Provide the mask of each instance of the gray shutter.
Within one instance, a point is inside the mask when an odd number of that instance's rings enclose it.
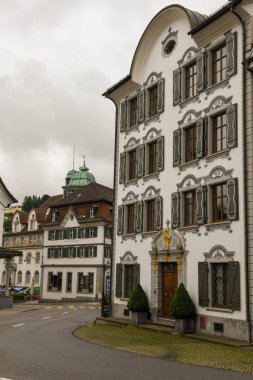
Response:
[[[143,143],[142,145],[138,146],[136,150],[136,154],[137,158],[136,162],[137,168],[137,178],[141,178],[145,173],[145,146]]]
[[[97,237],[98,235],[98,227],[94,227],[94,237]]]
[[[124,206],[120,205],[122,206],[118,206],[118,219],[117,234],[119,235],[123,235],[124,231]]]
[[[97,246],[94,246],[94,256],[92,257],[97,257]]]
[[[140,283],[140,265],[138,264],[134,264],[133,267],[133,285],[132,289],[134,290],[136,286]]]
[[[173,132],[173,166],[175,167],[181,164],[181,129],[178,129]]]
[[[137,233],[141,233],[143,230],[143,203],[139,201],[135,205],[135,232]]]
[[[88,255],[89,247],[87,246],[85,246],[84,257],[86,257],[87,259]]]
[[[239,262],[228,262],[228,303],[229,307],[233,310],[240,310],[240,267]]]
[[[206,53],[204,52],[200,52],[202,53],[199,53],[196,59],[196,80],[197,92],[199,93],[203,91],[205,89],[206,85]]]
[[[76,248],[76,257],[80,258],[80,248],[81,250],[80,246]]]
[[[174,106],[179,104],[181,101],[181,68],[177,68],[177,69],[173,71],[173,104]]]
[[[157,141],[157,171],[160,172],[164,170],[164,136],[160,136]]]
[[[204,128],[204,118],[203,120],[202,118],[198,120],[196,126],[196,138],[197,136],[196,145],[196,157],[198,158],[202,158],[203,156],[204,148],[203,144],[204,140],[203,136]]]
[[[238,220],[239,216],[239,212],[238,195],[238,182],[237,178],[232,178],[227,181],[227,212],[228,220],[232,221],[234,220]]]
[[[207,192],[206,186],[201,186],[196,189],[196,223],[200,225],[205,223],[206,221],[206,190]]]
[[[122,268],[123,270],[122,264],[118,263],[116,265],[116,297],[120,298],[121,296],[122,298]]]
[[[126,130],[127,122],[127,101],[123,101],[125,102],[121,103],[121,109],[120,126],[120,131],[122,132]]]
[[[203,132],[203,157],[207,156],[208,154],[208,117],[204,117]]]
[[[124,152],[122,153],[120,153],[120,161],[119,178],[119,184],[124,183],[125,179],[126,165],[126,153]]]
[[[199,301],[199,305],[203,307],[207,307],[209,305],[208,278],[208,263],[206,262],[198,262],[198,285]]]
[[[155,230],[160,231],[162,229],[163,225],[162,219],[163,213],[163,206],[162,197],[157,197],[155,200]]]
[[[90,231],[89,227],[86,227],[85,230],[85,238],[89,238],[90,236]]]
[[[165,80],[164,78],[160,78],[157,85],[158,86],[158,90],[157,107],[157,112],[158,114],[163,112],[164,110],[164,98],[165,84]]]
[[[235,148],[237,145],[237,104],[232,104],[234,105],[229,106],[226,111],[227,133],[227,148],[232,149],[230,148]]]
[[[234,32],[227,37],[226,42],[226,49],[227,65],[226,70],[227,68],[227,76],[229,77],[236,74],[237,72],[237,32]]]
[[[142,123],[145,119],[145,90],[143,89],[138,93],[137,97],[137,101],[138,117],[138,123]]]
[[[64,247],[63,250],[63,256],[64,258],[68,257],[68,251],[67,247]]]
[[[176,192],[172,194],[171,205],[171,225],[172,229],[179,228],[180,226],[180,192]]]

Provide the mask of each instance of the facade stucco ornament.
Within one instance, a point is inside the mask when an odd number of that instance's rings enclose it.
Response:
[[[149,186],[145,191],[145,192],[141,194],[142,198],[145,198],[154,197],[160,194],[160,189],[157,189],[153,186]]]
[[[151,244],[152,250],[153,251],[159,253],[159,252],[164,253],[174,253],[176,252],[183,253],[185,248],[185,241],[181,235],[180,232],[173,230],[172,231],[168,225],[164,230],[159,231],[154,237]],[[169,241],[165,242],[166,238]]]
[[[204,109],[205,113],[208,113],[216,110],[222,107],[229,106],[227,105],[231,104],[232,98],[232,96],[227,98],[225,97],[220,95],[220,96],[215,97],[211,102],[208,108]]]
[[[127,193],[125,198],[122,198],[122,202],[124,203],[125,202],[132,202],[138,199],[138,194],[137,196],[134,192],[130,191],[132,192]]]
[[[219,179],[217,178],[227,177],[231,178],[233,170],[234,169],[227,170],[223,167],[222,166],[218,166],[218,167],[213,168],[210,173],[207,177],[204,177],[204,180],[209,181],[207,180]]]
[[[157,130],[156,128],[154,128],[150,129],[147,133],[146,136],[143,137],[143,142],[144,142],[156,139],[161,135],[161,130]]]
[[[137,262],[137,256],[134,256],[132,252],[128,251],[121,257],[120,258],[120,262],[123,263],[130,264],[130,263],[132,264]]]
[[[124,145],[124,149],[127,150],[125,149],[131,148],[138,145],[140,143],[140,139],[137,139],[133,137],[134,138],[130,138],[126,145]]]
[[[200,179],[197,179],[194,175],[190,174],[185,177],[184,178],[178,185],[177,183],[177,188],[179,189],[187,187],[192,186],[198,185],[200,183]]]
[[[215,261],[226,260],[230,261],[234,259],[235,252],[233,251],[228,251],[225,247],[220,245],[215,245],[217,246],[212,247],[210,251],[208,252],[204,252],[205,260],[206,261]]]
[[[202,111],[198,112],[193,109],[187,111],[184,115],[182,119],[178,122],[179,126],[183,125],[184,124],[189,124],[193,122],[197,119],[201,117],[201,115]]]

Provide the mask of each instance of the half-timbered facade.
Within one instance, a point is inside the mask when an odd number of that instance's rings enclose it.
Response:
[[[252,175],[252,57],[252,29],[253,2],[233,0],[209,17],[191,11],[179,5],[168,6],[159,12],[151,21],[144,32],[135,52],[129,75],[106,91],[104,95],[116,104],[116,138],[115,145],[114,198],[113,281],[112,296],[113,316],[128,317],[127,301],[135,285],[140,282],[149,297],[151,318],[155,321],[162,319],[170,319],[170,303],[176,288],[181,281],[185,284],[197,308],[196,329],[202,332],[250,341],[253,319],[252,268]]]

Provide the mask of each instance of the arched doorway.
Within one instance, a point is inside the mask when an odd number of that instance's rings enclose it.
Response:
[[[149,252],[151,257],[151,308],[152,318],[155,322],[159,319],[171,319],[170,311],[170,307],[172,299],[179,283],[186,282],[185,274],[186,275],[185,269],[186,255],[183,237],[176,231],[171,230],[169,226],[163,230],[159,231],[153,239],[152,244],[152,250]]]

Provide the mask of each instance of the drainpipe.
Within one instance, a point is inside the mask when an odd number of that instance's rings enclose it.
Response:
[[[243,160],[244,182],[244,210],[245,218],[244,216],[245,241],[244,245],[245,255],[246,283],[246,316],[248,327],[248,342],[251,343],[251,328],[249,306],[249,278],[248,273],[249,265],[248,260],[249,246],[248,242],[249,238],[248,223],[248,203],[247,184],[248,182],[247,165],[246,138],[247,134],[246,123],[246,107],[247,103],[246,94],[246,76],[247,72],[246,49],[246,27],[244,22],[241,16],[235,11],[236,1],[232,0],[231,3],[231,12],[238,19],[240,23],[242,28],[243,44],[243,59],[242,63],[243,67],[243,100],[242,98],[243,106]]]

